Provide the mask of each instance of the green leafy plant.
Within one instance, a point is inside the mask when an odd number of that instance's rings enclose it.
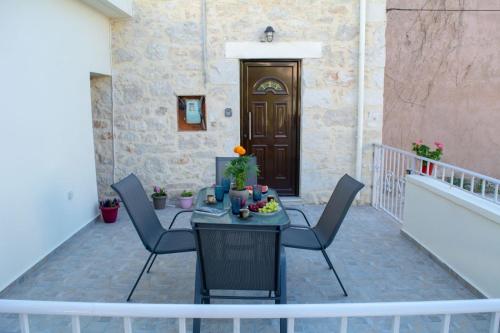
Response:
[[[181,194],[181,197],[191,197],[193,196],[193,192],[192,191],[188,191],[184,190]]]
[[[416,154],[416,155],[420,156],[434,160],[440,160],[443,153],[444,145],[443,143],[439,142],[435,142],[436,149],[432,150],[429,146],[425,145],[422,140],[418,140],[417,142],[412,143],[412,149]],[[426,161],[423,161],[424,165],[426,165]]]
[[[224,176],[233,179],[235,183],[235,189],[240,191],[245,189],[245,183],[249,173],[254,172],[259,173],[258,167],[250,163],[251,156],[245,156],[246,152],[244,148],[240,146],[236,146],[233,151],[239,155],[239,157],[232,160],[228,163],[224,172]]]
[[[154,193],[153,191],[152,197],[166,197],[167,195],[167,194],[164,188],[160,188],[159,186],[155,186],[153,187]]]

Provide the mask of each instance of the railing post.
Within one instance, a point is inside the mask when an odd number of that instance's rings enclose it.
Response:
[[[377,201],[378,185],[379,181],[378,176],[379,173],[378,170],[380,166],[379,163],[379,150],[380,150],[379,146],[375,145],[374,144],[373,157],[373,162],[372,183],[373,181],[372,188],[372,204],[376,209],[377,207]]]
[[[26,314],[19,314],[19,318],[20,322],[21,333],[29,333],[30,329],[29,328],[29,322],[28,315]]]
[[[125,317],[123,318],[124,326],[124,332],[127,333],[132,333],[132,322],[130,317]]]
[[[400,329],[400,316],[394,316],[393,321],[392,329],[392,333],[399,333]]]
[[[294,318],[287,318],[287,333],[294,333]]]
[[[348,323],[348,318],[346,317],[341,317],[340,329],[340,333],[347,333]]]
[[[240,319],[238,318],[233,318],[233,333],[240,333]]]
[[[444,318],[442,327],[441,332],[442,333],[449,333],[450,324],[451,318],[450,314],[446,314]]]
[[[497,313],[493,313],[492,316],[490,324],[490,333],[498,333],[499,329],[500,317],[500,312],[495,312]]]
[[[80,321],[78,316],[72,316],[72,333],[79,333],[81,332],[80,327]]]
[[[186,318],[178,318],[179,329],[179,333],[186,333]]]
[[[384,199],[385,193],[384,195],[385,177],[385,151],[386,151],[384,147],[381,147],[381,158],[380,179],[380,189],[378,199],[378,209],[383,208],[384,203]]]

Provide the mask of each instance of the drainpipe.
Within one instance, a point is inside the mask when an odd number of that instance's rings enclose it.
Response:
[[[359,48],[358,71],[358,90],[357,113],[357,125],[356,148],[356,164],[355,175],[357,179],[361,181],[362,175],[363,139],[364,127],[364,97],[365,65],[365,48],[366,38],[365,34],[366,22],[366,0],[360,0],[359,9]]]

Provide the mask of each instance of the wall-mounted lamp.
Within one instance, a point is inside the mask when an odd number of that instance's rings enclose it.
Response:
[[[272,26],[267,26],[267,27],[264,32],[265,34],[265,38],[267,42],[272,42],[274,37],[274,33],[275,31]]]

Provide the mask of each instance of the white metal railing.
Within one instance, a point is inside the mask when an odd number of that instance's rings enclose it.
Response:
[[[383,210],[400,222],[402,223],[404,203],[405,177],[408,173],[419,174],[436,179],[449,185],[469,192],[472,194],[500,205],[499,191],[500,183],[500,179],[493,178],[476,172],[438,161],[433,160],[426,158],[395,148],[389,146],[375,144],[374,150],[372,206]]]
[[[72,333],[80,333],[80,317],[85,316],[112,317],[123,318],[124,333],[132,333],[132,319],[137,318],[172,318],[177,319],[180,333],[186,333],[186,320],[191,318],[214,319],[233,319],[233,333],[240,333],[240,319],[262,319],[287,318],[288,333],[294,333],[294,324],[296,318],[340,318],[340,333],[348,333],[348,318],[361,317],[392,317],[392,332],[397,333],[400,329],[401,316],[442,315],[441,333],[448,333],[451,321],[451,315],[463,314],[490,313],[491,317],[489,333],[498,333],[500,317],[500,299],[481,299],[475,300],[408,302],[329,304],[245,305],[231,305],[155,304],[101,303],[38,301],[16,300],[0,300],[0,314],[19,314],[21,332],[30,333],[29,315],[55,315],[72,316]]]

